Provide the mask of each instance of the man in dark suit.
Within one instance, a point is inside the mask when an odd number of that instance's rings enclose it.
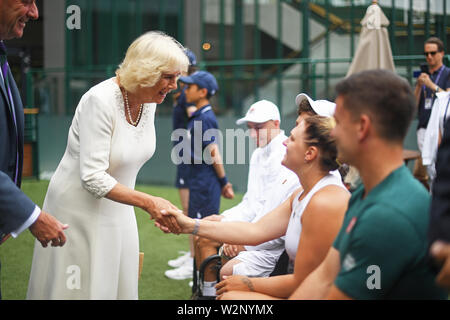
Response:
[[[22,37],[25,26],[29,19],[38,19],[38,10],[34,0],[0,0],[0,127],[0,244],[6,240],[9,236],[16,237],[28,227],[31,232],[41,243],[45,248],[50,241],[52,246],[63,246],[66,240],[63,230],[69,227],[61,223],[49,214],[39,209],[20,189],[23,160],[24,120],[23,108],[19,92],[8,65],[6,58],[6,48],[3,40]]]
[[[430,219],[429,238],[431,246],[431,253],[438,262],[442,264],[442,268],[437,277],[437,281],[441,286],[446,287],[450,290],[450,169],[449,165],[450,161],[450,119],[446,121],[443,138],[437,154],[436,171],[437,176],[433,185],[432,202],[430,212],[431,216]]]

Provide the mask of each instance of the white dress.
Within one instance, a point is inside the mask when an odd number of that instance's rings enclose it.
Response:
[[[330,185],[336,185],[345,189],[345,187],[340,176],[336,170],[326,175],[318,182],[314,186],[303,199],[299,201],[299,199],[303,192],[296,196],[292,204],[292,210],[285,237],[285,248],[289,258],[288,273],[294,273],[294,266],[302,229],[302,222],[301,220],[303,213],[314,194],[323,188]]]
[[[51,181],[44,201],[43,210],[51,214],[63,223],[69,224],[69,228],[65,231],[67,242],[63,247],[52,247],[42,248],[40,243],[36,240],[27,295],[27,299],[138,299],[138,282],[139,246],[137,224],[133,207],[110,200],[104,197],[118,182],[134,190],[136,177],[141,167],[154,153],[156,141],[154,123],[155,104],[144,105],[140,122],[136,128],[126,121],[123,100],[119,87],[111,78],[90,89],[81,99],[76,111],[69,131],[66,151]]]

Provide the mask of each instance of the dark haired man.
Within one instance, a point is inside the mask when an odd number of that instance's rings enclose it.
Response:
[[[415,105],[414,96],[408,83],[391,72],[384,70],[372,70],[355,74],[338,83],[336,87],[337,94],[335,115],[336,125],[333,134],[336,138],[339,157],[345,162],[356,167],[360,174],[362,184],[353,192],[342,227],[326,258],[320,266],[310,274],[290,298],[298,299],[446,299],[446,293],[435,285],[434,279],[436,275],[428,262],[427,241],[428,215],[430,196],[420,183],[414,178],[403,162],[403,141],[413,116]]]
[[[417,141],[419,149],[422,152],[425,133],[431,113],[431,109],[437,92],[444,91],[450,88],[450,69],[443,64],[444,52],[444,44],[439,38],[431,37],[424,43],[424,53],[428,68],[428,73],[422,72],[419,76],[416,83],[415,91],[414,91],[418,106],[418,116]],[[426,169],[422,164],[422,160],[420,157],[416,162],[414,170],[414,176],[426,186],[428,187],[428,177]]]

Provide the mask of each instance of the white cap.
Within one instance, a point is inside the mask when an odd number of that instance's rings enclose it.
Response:
[[[267,100],[261,100],[251,105],[244,118],[238,119],[235,123],[239,125],[248,122],[262,123],[266,122],[270,120],[276,120],[280,121],[280,114],[277,106],[273,103]]]
[[[303,100],[307,99],[310,105],[317,115],[328,117],[332,117],[334,114],[336,106],[335,103],[325,100],[315,100],[317,101],[312,100],[309,96],[304,93],[301,93],[296,96],[295,102],[297,106],[298,107]]]

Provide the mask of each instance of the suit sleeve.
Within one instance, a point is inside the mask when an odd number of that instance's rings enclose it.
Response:
[[[13,231],[16,230],[25,223],[32,214],[36,206],[11,180],[6,174],[0,171],[0,237]]]

